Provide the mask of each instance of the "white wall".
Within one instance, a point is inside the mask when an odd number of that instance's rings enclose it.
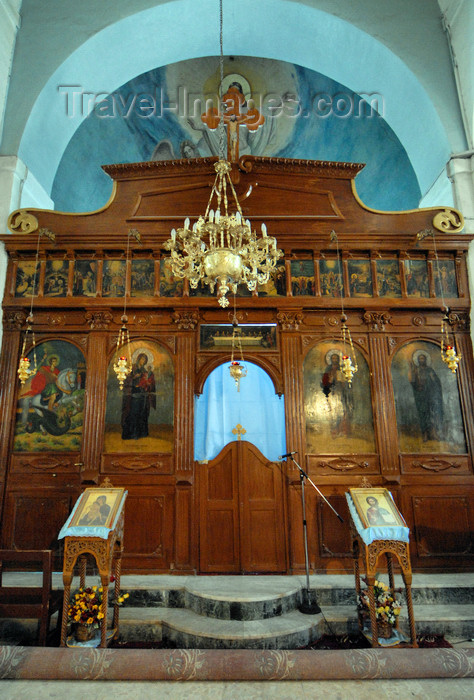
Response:
[[[0,0],[0,144],[2,139],[5,110],[16,38],[20,23],[20,17],[19,12],[22,0]],[[0,212],[10,206],[12,200],[11,196],[13,187],[16,180],[12,167],[12,163],[10,160],[4,171],[0,161]],[[4,245],[0,243],[0,298],[3,298],[7,260]],[[6,227],[4,217],[0,216],[0,232],[6,232]],[[0,312],[0,345],[2,336],[1,311]]]

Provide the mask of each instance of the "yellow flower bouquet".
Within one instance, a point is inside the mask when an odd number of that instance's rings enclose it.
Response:
[[[78,592],[72,597],[68,610],[68,622],[77,624],[98,627],[104,616],[102,612],[103,590],[103,586],[94,586],[85,588],[79,588]],[[130,596],[127,592],[117,599],[116,603],[120,605]],[[116,602],[112,600],[112,605]]]
[[[387,585],[381,581],[376,580],[373,587],[374,595],[376,618],[379,623],[386,623],[393,627],[397,625],[398,620],[402,607],[401,603],[395,596]],[[369,612],[369,601],[368,590],[366,589],[359,594],[358,608],[360,613],[365,617]]]

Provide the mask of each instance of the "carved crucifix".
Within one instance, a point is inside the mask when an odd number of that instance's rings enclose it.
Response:
[[[265,121],[264,116],[255,108],[242,112],[241,109],[245,104],[245,98],[239,85],[232,84],[222,99],[225,110],[223,117],[224,126],[227,128],[227,159],[231,162],[237,161],[239,157],[239,127],[244,126],[250,131],[256,131]],[[202,122],[211,130],[217,129],[220,122],[220,118],[218,110],[214,107],[209,106],[206,111],[201,117]]]

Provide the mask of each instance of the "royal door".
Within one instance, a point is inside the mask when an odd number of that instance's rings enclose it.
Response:
[[[269,462],[253,444],[245,441],[235,441],[226,445],[217,457],[207,463],[198,464],[200,543],[200,571],[204,573],[278,573],[287,571],[287,546],[286,509],[284,499],[284,475],[281,463]]]

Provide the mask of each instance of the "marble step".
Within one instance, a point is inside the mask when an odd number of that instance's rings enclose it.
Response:
[[[120,639],[126,641],[162,641],[166,645],[182,648],[243,648],[294,649],[305,645],[325,634],[341,634],[357,632],[358,625],[355,607],[332,605],[322,609],[322,614],[308,615],[295,611],[264,620],[224,620],[202,616],[184,608],[123,608],[120,614]],[[474,605],[414,605],[415,623],[417,634],[444,634],[447,640],[474,638]],[[400,619],[400,630],[409,638],[408,620],[405,610]]]
[[[127,606],[120,609],[120,640],[133,642],[162,642],[166,645],[187,648],[249,648],[286,649],[304,646],[323,634],[343,634],[357,631],[358,627],[355,602],[336,605],[331,603],[325,604],[320,600],[322,615],[304,615],[295,609],[266,619],[221,619],[206,616],[181,606],[165,607],[162,603],[150,606]],[[431,601],[414,605],[415,626],[418,634],[444,634],[448,641],[474,639],[474,603],[461,603],[456,597],[456,603],[435,604]],[[0,625],[0,643],[33,643],[36,632],[35,621],[1,620]],[[400,622],[401,631],[409,637],[407,614],[404,606]],[[247,604],[250,598],[255,603],[256,592],[245,589],[241,594]],[[179,603],[184,602],[184,592],[179,600],[173,599]]]
[[[164,645],[179,648],[187,648],[210,649],[214,648],[235,649],[293,649],[305,646],[319,637],[321,615],[305,615],[295,610],[279,616],[261,620],[228,620],[206,617],[184,608],[129,608],[121,611],[120,624],[120,639],[126,641],[163,641]]]
[[[146,607],[126,607],[121,609],[119,639],[128,642],[162,642],[166,646],[181,648],[210,648],[233,649],[245,648],[266,649],[296,649],[305,646],[324,634],[341,634],[358,632],[358,625],[355,607],[344,605],[322,607],[322,614],[308,615],[295,611],[264,620],[223,620],[202,616],[184,608]],[[440,605],[426,604],[414,606],[415,625],[417,634],[443,634],[448,641],[474,639],[474,605]],[[0,644],[33,644],[36,634],[36,622],[29,620],[1,620],[0,625]],[[404,609],[400,622],[400,630],[409,639],[408,620]]]
[[[230,620],[257,620],[285,614],[299,607],[306,584],[306,578],[302,576],[167,576],[133,577],[123,576],[121,588],[131,594],[126,607],[156,607],[187,608],[206,617]],[[414,604],[449,605],[474,604],[474,578],[472,574],[456,574],[452,575],[418,575],[413,578],[412,595]],[[353,576],[310,576],[311,595],[322,607],[344,605],[354,608],[356,601]],[[401,577],[396,576],[396,586],[401,589],[400,598],[404,601],[404,589]]]
[[[130,596],[120,613],[121,638],[130,641],[159,641],[164,639],[166,644],[188,647],[248,648],[249,643],[256,648],[295,648],[305,645],[322,634],[333,632],[339,634],[357,631],[356,600],[353,575],[310,575],[310,586],[324,614],[315,616],[302,615],[297,609],[306,586],[306,576],[208,576],[152,575],[146,576],[124,575],[122,579],[122,592],[129,592]],[[445,634],[446,638],[467,639],[474,637],[474,576],[469,573],[456,574],[414,574],[412,590],[417,633]],[[0,644],[4,638],[22,638],[22,629],[19,621],[0,621]],[[7,585],[35,585],[35,573],[24,573],[16,580],[17,575],[4,574]],[[408,633],[406,609],[404,605],[401,623],[402,632]],[[62,574],[54,573],[53,587],[62,588]],[[402,578],[396,575],[396,586],[402,588]],[[88,577],[88,585],[96,583],[95,577]]]

